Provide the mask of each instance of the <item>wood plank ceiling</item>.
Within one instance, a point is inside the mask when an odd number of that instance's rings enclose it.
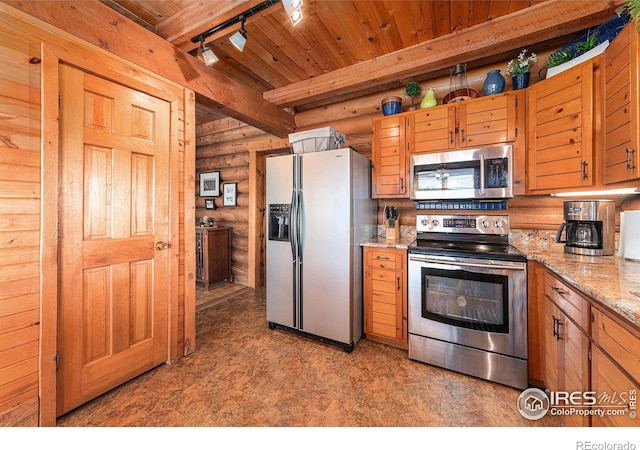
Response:
[[[330,103],[337,98],[327,94],[311,102],[302,97],[286,100],[277,100],[282,90],[367,61],[373,61],[387,55],[478,25],[487,24],[499,18],[543,3],[547,0],[441,0],[415,1],[393,0],[378,1],[304,0],[303,10],[304,20],[296,26],[292,26],[280,2],[247,19],[245,26],[248,38],[244,51],[240,52],[229,41],[228,37],[240,28],[239,23],[209,37],[206,41],[220,59],[215,65],[215,70],[219,70],[280,105],[298,110]],[[167,40],[177,47],[197,56],[199,44],[191,42],[192,38],[264,2],[232,0],[201,1],[185,0],[100,0],[106,5]],[[609,9],[588,20],[584,19],[582,30],[600,23],[610,16],[617,1],[602,1]],[[220,114],[203,107],[197,107],[198,123],[220,118]],[[576,32],[579,27],[574,24],[566,29],[559,26],[554,35],[546,35],[545,39],[562,37]],[[377,83],[371,79],[370,91],[390,88],[388,81]],[[362,93],[362,86],[347,93],[352,96]],[[511,42],[509,50],[520,48],[520,42]],[[397,79],[396,87],[407,80]]]

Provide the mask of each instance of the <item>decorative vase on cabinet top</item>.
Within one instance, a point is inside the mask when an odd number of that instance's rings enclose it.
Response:
[[[492,70],[488,72],[488,73],[483,86],[483,92],[485,96],[497,94],[503,92],[505,85],[505,80],[499,70]]]
[[[517,74],[513,75],[512,78],[513,90],[517,90],[522,89],[528,87],[529,84],[530,72],[524,72],[526,73]]]
[[[437,101],[435,97],[435,92],[431,89],[430,89],[426,91],[425,95],[420,104],[420,108],[423,109],[432,107],[437,105]]]

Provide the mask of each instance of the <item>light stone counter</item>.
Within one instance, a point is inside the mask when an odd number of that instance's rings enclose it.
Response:
[[[416,239],[415,227],[407,226],[400,226],[400,239],[396,240],[387,240],[385,236],[385,226],[378,226],[378,236],[361,242],[361,246],[407,249],[410,244]]]
[[[554,272],[570,285],[576,288],[599,303],[609,308],[640,328],[640,262],[627,260],[614,256],[587,256],[564,253],[564,244],[555,243],[555,232],[532,230],[512,230],[509,243],[526,254],[528,259],[538,261]]]

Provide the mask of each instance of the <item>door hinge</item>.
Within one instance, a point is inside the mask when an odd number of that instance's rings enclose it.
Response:
[[[59,368],[59,356],[57,353],[54,357],[55,365],[57,371]]]
[[[515,131],[515,138],[518,138],[518,129],[516,126]]]
[[[60,240],[61,238],[61,225],[59,222],[57,225],[57,239]]]
[[[588,353],[588,360],[591,361],[592,361],[592,350],[593,349],[589,348]]]

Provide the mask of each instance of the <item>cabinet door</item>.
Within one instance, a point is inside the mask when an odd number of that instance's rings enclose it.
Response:
[[[530,191],[545,190],[555,191],[569,188],[586,187],[593,185],[593,115],[594,59],[586,62],[534,85],[527,90],[527,153],[528,187]]]
[[[604,183],[608,184],[632,180],[640,178],[639,125],[638,111],[640,104],[638,88],[639,84],[638,51],[638,38],[633,23],[629,23],[604,52],[604,115],[603,119],[604,137]]]
[[[408,196],[408,190],[406,184],[407,173],[405,143],[405,118],[401,115],[395,115],[373,120],[372,159],[373,165],[372,170],[373,198],[399,198]]]
[[[459,107],[459,118],[458,126],[460,146],[474,148],[515,141],[518,130],[516,124],[516,107],[520,107],[517,96],[509,94],[499,94],[461,103]]]
[[[546,299],[544,303],[543,322],[543,335],[542,339],[543,343],[544,361],[544,377],[545,387],[552,391],[557,391],[561,389],[560,374],[561,349],[557,335],[557,322],[560,316],[559,310],[550,300]]]
[[[364,254],[365,265],[364,294],[364,330],[368,338],[404,348],[408,342],[407,329],[405,267],[406,252],[403,250],[386,248],[382,249],[365,247]]]
[[[456,148],[457,144],[456,113],[456,109],[454,105],[444,105],[431,108],[422,109],[408,116],[409,153],[424,153],[444,151],[450,150]]]
[[[637,407],[637,396],[640,391],[640,385],[635,382],[625,373],[604,353],[598,347],[594,346],[592,352],[592,389],[601,399],[598,406],[607,411],[617,410],[618,415],[593,415],[592,420],[592,426],[638,427],[639,422]]]
[[[585,392],[590,390],[589,375],[590,364],[589,359],[589,351],[590,343],[589,339],[576,324],[567,317],[561,314],[559,318],[558,327],[558,333],[562,349],[562,358],[560,362],[561,370],[561,386],[563,391],[570,392]],[[589,417],[576,414],[563,416],[563,424],[566,426],[589,426],[590,422]]]

